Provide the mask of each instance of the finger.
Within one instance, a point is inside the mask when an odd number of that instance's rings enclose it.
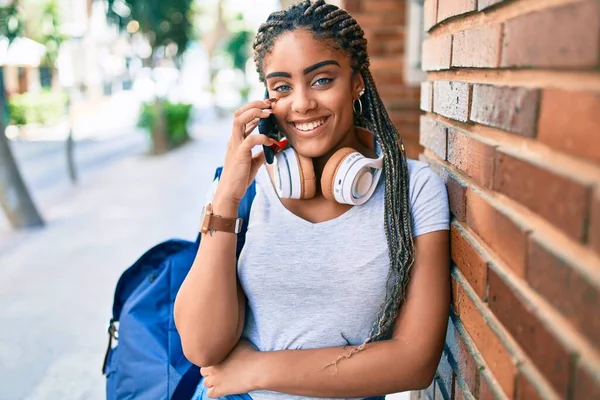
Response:
[[[253,134],[248,136],[247,136],[241,144],[239,150],[244,152],[251,151],[255,146],[260,145],[270,146],[278,142],[277,141],[266,136],[262,134]]]
[[[249,123],[245,125],[245,133],[244,135],[245,137],[251,133],[257,126],[260,119],[261,118],[256,118]]]
[[[204,381],[202,382],[205,387],[208,388],[208,389],[213,387],[212,379],[208,377],[202,380]]]
[[[261,100],[253,101],[251,102],[246,104],[234,112],[234,118],[238,117],[246,111],[252,108],[262,108],[262,109],[270,107],[272,102],[268,99],[264,99],[266,100]]]
[[[201,376],[205,377],[209,376],[208,369],[209,368],[200,368],[200,372]]]
[[[240,133],[239,138],[243,139],[245,131],[245,126],[254,120],[254,119],[267,118],[272,115],[273,110],[269,109],[253,108],[246,111],[236,118],[234,120],[234,131],[238,132]]]
[[[212,388],[207,391],[207,396],[210,398],[217,398],[219,397],[215,389]]]

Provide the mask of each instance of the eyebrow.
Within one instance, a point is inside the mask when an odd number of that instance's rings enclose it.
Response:
[[[303,70],[303,74],[306,75],[322,67],[329,65],[336,65],[339,67],[341,67],[337,61],[333,60],[325,60],[308,67]],[[291,78],[291,74],[287,72],[273,72],[268,74],[265,79],[268,79],[278,77]]]

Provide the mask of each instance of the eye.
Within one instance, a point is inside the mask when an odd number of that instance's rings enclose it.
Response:
[[[273,90],[277,92],[287,92],[291,90],[291,86],[287,85],[280,85],[276,87]]]
[[[334,79],[330,78],[319,78],[321,79],[316,80],[314,84],[314,85],[319,86],[323,86],[328,84],[332,82],[333,82]]]

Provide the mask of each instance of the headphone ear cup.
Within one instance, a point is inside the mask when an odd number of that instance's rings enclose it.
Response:
[[[356,152],[354,149],[348,147],[342,148],[335,152],[329,159],[326,164],[321,177],[321,190],[325,198],[329,200],[335,200],[334,193],[333,193],[335,182],[336,175],[345,158],[349,155]]]
[[[276,190],[280,198],[306,199],[314,197],[316,193],[316,179],[312,159],[304,157],[297,153],[293,148],[289,147],[283,151],[276,154],[274,160],[273,166]]]
[[[316,177],[313,164],[312,159],[303,156],[294,151],[298,162],[300,177],[301,186],[300,197],[302,199],[309,199],[314,197],[316,193]]]

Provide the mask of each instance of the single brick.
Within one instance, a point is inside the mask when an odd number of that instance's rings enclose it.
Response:
[[[448,128],[448,143],[447,158],[450,163],[473,179],[476,183],[485,188],[491,189],[493,187],[494,169],[495,147],[477,139],[469,134],[463,133],[453,128]]]
[[[520,16],[505,22],[505,28],[501,66],[506,67],[570,68],[581,67],[593,67],[599,64],[600,38],[598,34],[600,27],[600,4],[595,0],[569,4],[545,9]]]
[[[405,19],[405,15],[402,13],[395,12],[391,13],[355,13],[353,16],[360,26],[366,31],[369,29],[374,28],[385,26],[395,25],[404,26],[406,22]]]
[[[420,107],[421,110],[429,112],[433,112],[433,86],[430,81],[426,81],[421,83]]]
[[[490,327],[488,320],[483,317],[482,312],[473,303],[470,297],[461,286],[464,285],[453,278],[454,291],[456,294],[455,306],[459,309],[460,318],[467,332],[491,371],[508,397],[511,398],[514,392],[515,368],[516,368],[512,358],[505,347],[502,342]],[[482,385],[480,387],[480,394],[483,390]]]
[[[396,70],[402,70],[404,64],[402,59],[398,59],[387,57],[374,57],[370,59],[370,69],[373,74],[374,78],[381,78],[382,76],[386,76],[386,72]]]
[[[600,164],[600,113],[600,92],[577,92],[554,89],[543,89],[538,132],[538,140],[560,151]]]
[[[421,117],[420,130],[420,138],[419,143],[423,146],[427,148],[435,154],[442,160],[446,160],[447,136],[448,128],[434,119],[423,114]]]
[[[422,46],[422,69],[426,71],[443,70],[450,69],[451,63],[451,57],[452,35],[443,35],[441,36],[432,37],[424,40]]]
[[[514,87],[483,85],[473,85],[472,101],[470,117],[471,121],[498,128],[527,137],[534,137],[536,133],[535,129],[539,99],[539,91],[537,90]]]
[[[437,22],[441,22],[448,18],[476,10],[477,6],[477,0],[440,0],[438,8]]]
[[[543,374],[563,398],[567,398],[568,392],[569,373],[571,366],[571,351],[565,347],[539,318],[532,311],[530,305],[524,303],[522,299],[517,296],[514,288],[510,287],[491,267],[488,271],[488,302],[490,309],[519,344],[522,349],[532,360]]]
[[[467,187],[463,180],[457,175],[443,166],[438,162],[430,157],[421,154],[420,160],[430,165],[431,168],[443,179],[447,186],[450,208],[451,211],[457,219],[462,222],[466,221],[466,211]]]
[[[571,237],[577,240],[582,240],[585,234],[588,202],[591,195],[591,188],[569,177],[517,158],[498,149],[496,153],[496,161],[494,181],[494,190],[502,193],[522,204],[548,221]]]
[[[423,156],[420,160],[430,165],[431,168],[443,179],[447,186],[450,208],[451,212],[459,221],[464,222],[466,219],[466,192],[467,188],[463,181],[454,173],[450,171],[431,158]]]
[[[490,7],[508,0],[478,0],[478,10],[480,10],[480,11]]]
[[[471,92],[469,83],[450,81],[434,81],[434,97],[433,101],[434,107],[434,112],[452,119],[463,122],[467,122],[469,118],[469,109]]]
[[[453,37],[452,52],[452,66],[459,67],[494,68],[498,67],[500,62],[500,54],[502,33],[502,29],[501,25],[491,25],[457,32]]]
[[[421,115],[418,109],[414,109],[394,110],[389,110],[388,114],[393,123],[401,127],[400,131],[403,136],[405,135],[405,131],[407,127],[418,127],[420,122]]]
[[[586,365],[586,362],[580,361],[576,367],[574,381],[574,392],[572,398],[574,400],[600,400],[600,366],[596,365],[596,371],[592,372],[590,365]]]
[[[404,74],[402,70],[388,70],[382,69],[373,74],[374,79],[379,91],[388,85],[396,85],[397,95],[401,97],[408,97],[412,94],[413,90],[406,85]]]
[[[382,27],[373,28],[369,29],[368,33],[368,37],[369,41],[383,42],[397,40],[404,41],[404,33],[405,29],[401,27],[393,26],[380,26]],[[367,35],[367,33],[364,34]]]
[[[557,253],[551,243],[544,244],[539,238],[533,236],[529,239],[527,270],[526,276],[530,286],[542,296],[569,320],[573,323],[575,327],[593,343],[597,342],[600,337],[600,293],[600,284],[598,277],[594,278],[583,274],[580,269],[569,260]]]
[[[466,210],[467,188],[457,176],[452,173],[449,173],[446,181],[449,199],[450,207],[451,212],[458,220],[462,222],[466,221]]]
[[[437,22],[437,18],[438,0],[424,0],[424,30],[429,31]]]
[[[465,237],[468,235],[459,224],[453,223],[451,226],[451,257],[457,266],[461,271],[477,295],[483,300],[485,300],[487,283],[487,272],[488,262],[482,253],[476,249],[477,245],[471,238]]]
[[[525,265],[527,253],[527,238],[528,232],[523,226],[489,203],[490,202],[473,190],[467,190],[467,223],[476,234],[484,240],[508,265],[518,276],[525,277]]]
[[[420,88],[407,88],[405,83],[395,83],[395,76],[391,74],[382,74],[378,72],[375,77],[378,87],[378,91],[382,99],[389,99],[394,102],[391,104],[384,100],[384,101],[389,112],[398,111],[406,112],[408,110],[413,110],[418,113],[419,104]]]
[[[592,198],[591,204],[590,219],[589,217],[590,225],[590,229],[588,237],[588,242],[592,250],[596,253],[600,255],[600,191],[596,190]]]

